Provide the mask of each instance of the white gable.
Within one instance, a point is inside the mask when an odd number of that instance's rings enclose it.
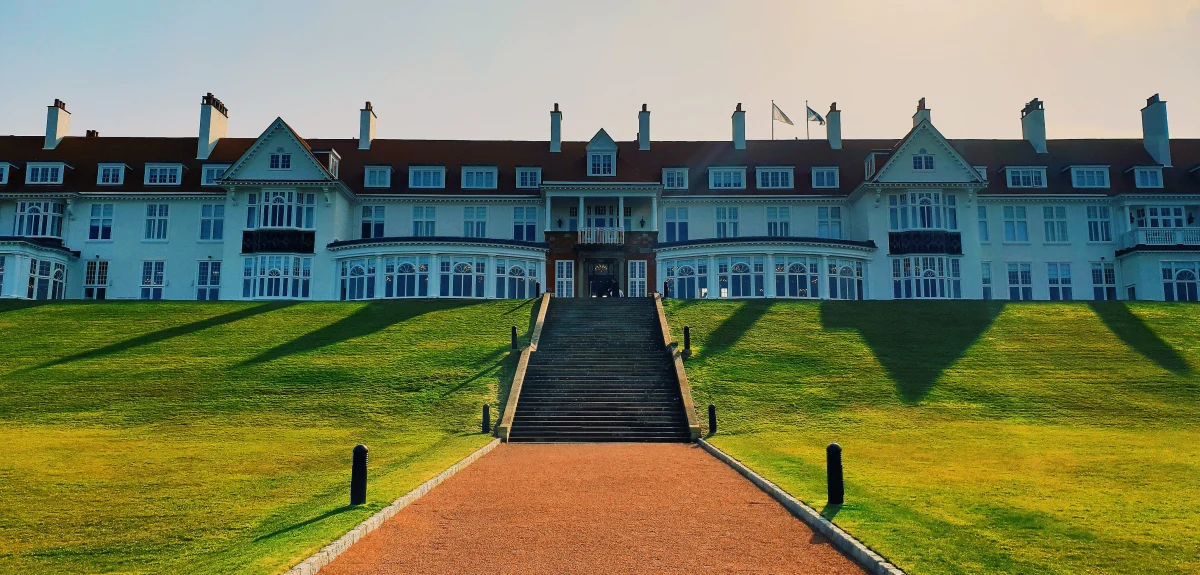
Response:
[[[879,182],[894,183],[964,183],[981,181],[977,173],[930,123],[923,122],[910,133],[880,170],[874,180]],[[914,156],[927,156],[933,156],[933,169],[914,169]],[[926,165],[922,159],[922,168]]]
[[[277,119],[259,138],[253,146],[230,168],[225,177],[229,180],[247,180],[310,181],[331,180],[329,175],[281,119]],[[286,169],[271,169],[270,159],[273,154],[290,155],[290,167]]]
[[[613,151],[617,150],[617,146],[615,142],[602,127],[592,138],[586,148],[588,152],[597,151]]]

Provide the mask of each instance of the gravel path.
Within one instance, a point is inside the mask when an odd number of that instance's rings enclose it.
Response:
[[[862,574],[862,570],[744,478],[694,445],[676,444],[574,444],[562,445],[504,444],[405,509],[322,570],[321,575],[437,573],[763,573]]]

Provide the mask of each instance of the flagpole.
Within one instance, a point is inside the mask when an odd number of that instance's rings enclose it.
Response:
[[[771,120],[771,139],[773,140],[775,139],[774,130],[774,102],[775,101],[771,100],[771,110],[770,114]]]
[[[805,103],[806,107],[805,114],[806,122],[805,120],[806,128],[806,140],[810,139],[810,129],[809,125],[808,110],[809,109],[808,100],[806,100]]]

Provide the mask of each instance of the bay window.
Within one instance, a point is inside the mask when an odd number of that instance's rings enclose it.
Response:
[[[815,257],[789,257],[777,256],[775,262],[776,297],[803,298],[819,298],[819,278],[818,274],[820,259]]]
[[[312,273],[312,257],[295,255],[259,255],[244,258],[243,277],[243,298],[278,299],[306,299],[310,297]]]
[[[889,195],[889,230],[897,231],[931,229],[940,230],[958,230],[956,195],[932,191],[927,192],[912,192]]]
[[[27,293],[27,298],[35,300],[54,300],[63,299],[65,295],[66,277],[66,267],[64,263],[41,259],[31,259]]]
[[[387,257],[384,261],[384,298],[404,298],[429,297],[429,282],[430,256],[401,256],[399,257]]]
[[[893,299],[958,299],[962,297],[961,282],[961,258],[942,256],[906,256],[892,258],[893,286]]]
[[[14,224],[14,235],[25,237],[38,237],[61,238],[63,218],[65,207],[63,203],[44,201],[19,201],[17,205],[16,217]]]
[[[339,262],[340,290],[340,300],[347,301],[369,299],[375,299],[376,277],[376,261],[373,257],[363,259],[343,260]]]
[[[315,193],[306,193],[293,190],[262,190],[261,203],[257,203],[259,194],[248,194],[248,228],[273,229],[285,228],[290,229],[315,229]]]

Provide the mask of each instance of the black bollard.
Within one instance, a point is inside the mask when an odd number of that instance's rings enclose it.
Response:
[[[368,450],[365,445],[360,444],[355,446],[353,450],[350,505],[363,505],[366,501]]]
[[[517,327],[512,325],[511,330],[511,350],[518,350],[518,344]]]
[[[491,428],[490,421],[490,407],[487,403],[483,405],[482,420],[482,433],[486,434],[490,432]]]
[[[670,297],[670,294],[668,293],[669,287],[669,280],[665,281],[664,282],[663,297],[664,299]]]
[[[844,498],[844,487],[842,457],[842,449],[838,443],[831,443],[827,448],[827,473],[828,495],[828,504],[833,505],[839,505],[843,504]]]
[[[717,431],[717,423],[716,408],[715,404],[711,404],[708,406],[709,426],[709,435],[714,435]]]
[[[683,353],[684,357],[688,357],[691,355],[690,344],[690,326],[685,325],[683,329],[684,339],[684,346]]]

